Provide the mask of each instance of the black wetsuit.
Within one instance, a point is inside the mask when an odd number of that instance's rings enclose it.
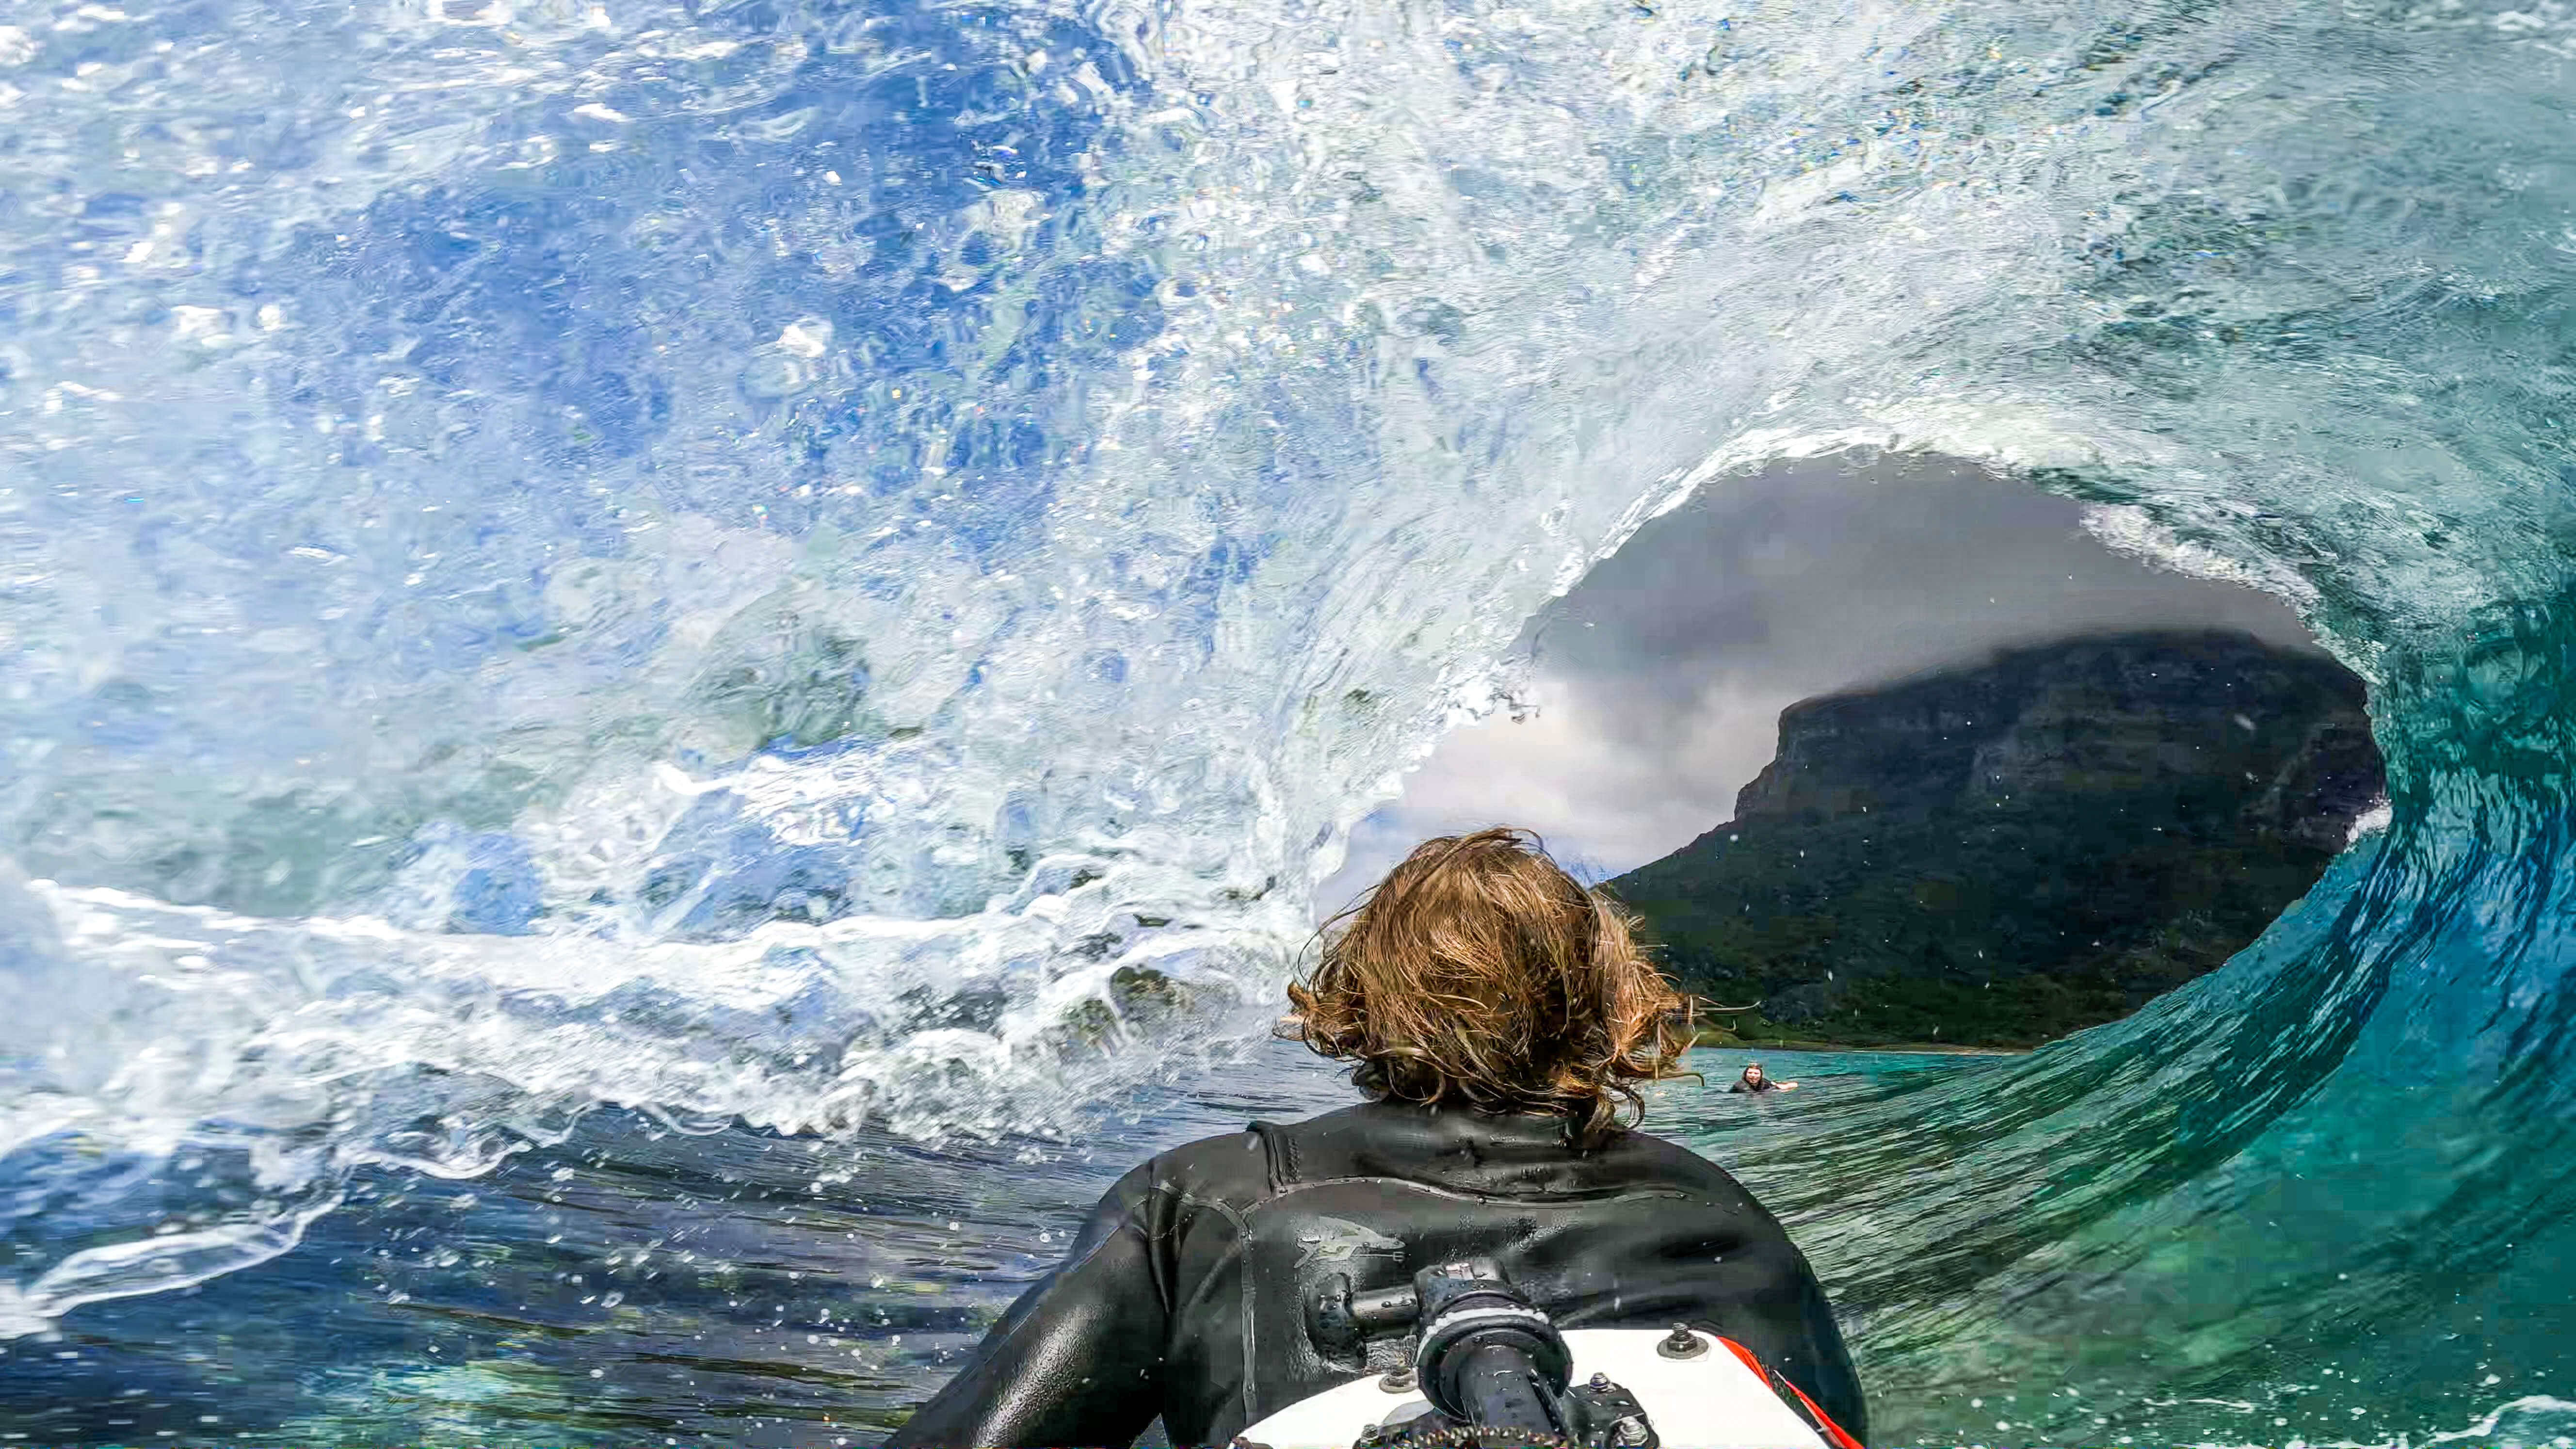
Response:
[[[1566,1145],[1563,1120],[1371,1103],[1286,1126],[1263,1124],[1167,1152],[1129,1173],[1103,1198],[1062,1265],[1009,1309],[947,1387],[887,1442],[895,1447],[1126,1445],[1160,1412],[1173,1445],[1215,1445],[1292,1402],[1394,1364],[1402,1345],[1381,1340],[1370,1359],[1327,1359],[1308,1335],[1304,1305],[1330,1274],[1345,1274],[1359,1291],[1403,1285],[1419,1267],[1486,1254],[1563,1327],[1666,1327],[1684,1320],[1735,1339],[1800,1387],[1855,1437],[1866,1437],[1863,1399],[1829,1307],[1809,1267],[1775,1220],[1730,1175],[1682,1148],[1635,1131],[1585,1153]]]
[[[1766,1077],[1756,1081],[1750,1081],[1740,1078],[1729,1088],[1729,1093],[1756,1093],[1768,1091],[1780,1090],[1779,1085]]]

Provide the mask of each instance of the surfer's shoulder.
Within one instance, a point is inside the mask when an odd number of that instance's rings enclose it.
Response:
[[[1723,1167],[1681,1144],[1643,1130],[1629,1128],[1597,1149],[1605,1159],[1602,1170],[1628,1181],[1658,1183],[1681,1191],[1712,1208],[1746,1220],[1755,1228],[1779,1234],[1776,1221],[1753,1194]]]
[[[1239,1130],[1193,1141],[1160,1154],[1151,1163],[1152,1190],[1180,1200],[1204,1203],[1222,1203],[1243,1210],[1276,1193],[1285,1173],[1293,1178],[1294,1142],[1282,1136],[1301,1124],[1251,1123]]]

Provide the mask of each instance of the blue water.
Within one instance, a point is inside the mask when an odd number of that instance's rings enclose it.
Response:
[[[936,1373],[858,1354],[874,1388],[793,1378],[804,1300],[710,1284],[685,1314],[605,1306],[628,1228],[751,1273],[838,1273],[816,1243],[732,1241],[712,1205],[758,1178],[829,1214],[910,1202],[913,1332],[967,1334],[1111,1162],[1022,1164],[1070,1141],[1115,1160],[1274,1069],[1250,1057],[1345,836],[1447,726],[1508,702],[1521,627],[1657,510],[1747,472],[1898,449],[1975,461],[2086,503],[2097,534],[2178,568],[2273,590],[2371,684],[2393,815],[2238,962],[2134,1019],[2033,1056],[1808,1098],[1720,1149],[1794,1217],[1847,1307],[1893,1439],[2542,1443],[2576,1430],[2569,1395],[2569,819],[2576,12],[2553,0],[1601,4],[667,4],[641,0],[13,0],[0,6],[0,1012],[0,1414],[79,1415],[75,1439],[123,1436],[54,1355],[169,1341],[175,1378],[118,1360],[144,1402],[226,1374],[216,1412],[457,1441],[547,1436],[567,1394],[515,1358],[613,1320],[639,1373],[689,1374],[716,1303],[740,1383],[864,1423]],[[1008,1172],[1040,1196],[988,1223],[918,1210]],[[421,1272],[487,1317],[432,1355]],[[781,1441],[838,1437],[780,1409]]]
[[[937,1388],[994,1315],[1049,1266],[1109,1183],[1150,1153],[1262,1119],[1295,1119],[1357,1100],[1342,1075],[1297,1047],[1264,1044],[1223,1078],[1110,1103],[1078,1139],[1020,1138],[932,1150],[886,1131],[801,1139],[734,1128],[692,1137],[628,1112],[597,1112],[553,1149],[522,1155],[468,1186],[401,1170],[362,1173],[343,1209],[317,1223],[292,1255],[176,1293],[127,1298],[78,1312],[57,1334],[18,1339],[0,1357],[1,1421],[31,1442],[591,1443],[866,1444]],[[1702,1051],[1694,1062],[1710,1080],[1662,1087],[1653,1103],[1660,1129],[1724,1158],[1940,1076],[1993,1068],[1993,1058],[1773,1053],[1800,1093],[1750,1101],[1725,1095],[1739,1055]]]

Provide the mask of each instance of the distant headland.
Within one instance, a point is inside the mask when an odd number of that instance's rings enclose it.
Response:
[[[1606,886],[1640,915],[1685,990],[1730,1010],[1703,1014],[1703,1044],[1933,1050],[2027,1047],[2128,1014],[2148,1000],[2225,962],[2313,884],[2385,789],[2359,679],[2330,660],[2228,632],[2160,632],[2081,637],[2004,651],[1981,663],[1802,702],[1783,712],[1777,758],[1739,795],[1735,819]]]

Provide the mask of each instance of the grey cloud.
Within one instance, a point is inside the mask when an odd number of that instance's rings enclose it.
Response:
[[[1325,910],[1339,906],[1423,837],[1500,822],[1528,825],[1549,837],[1551,848],[1612,875],[1663,854],[1731,816],[1735,792],[1771,759],[1779,710],[1799,699],[1969,660],[2006,645],[2107,629],[2236,627],[2280,646],[2315,647],[2292,610],[2267,594],[2170,573],[2109,550],[2083,531],[2079,506],[1949,459],[1899,458],[1852,464],[1828,460],[1720,482],[1643,530],[1527,631],[1539,717],[1525,722],[1492,721],[1455,732],[1412,777],[1401,800],[1377,813],[1354,836],[1349,860],[1318,895]]]

